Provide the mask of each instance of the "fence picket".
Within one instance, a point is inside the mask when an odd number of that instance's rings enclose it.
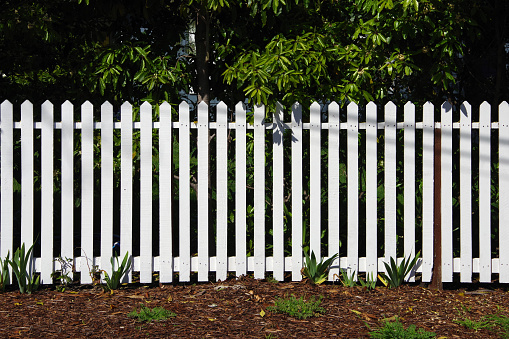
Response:
[[[209,269],[209,208],[208,204],[209,184],[209,149],[208,151],[209,137],[208,106],[205,102],[201,102],[198,106],[198,140],[197,144],[198,148],[198,230],[198,281],[207,281]]]
[[[101,107],[101,268],[111,277],[112,269],[111,261],[113,242],[113,107],[109,102],[105,102]]]
[[[415,144],[416,140],[415,133],[415,105],[410,102],[404,105],[404,152],[403,156],[404,160],[404,208],[403,216],[404,214],[404,256],[412,258],[416,255],[415,243],[415,229],[416,221],[415,217],[416,213],[415,182],[415,172],[416,148]],[[411,282],[415,282],[415,270],[406,278]]]
[[[340,252],[340,165],[340,110],[339,105],[335,102],[329,103],[328,113],[329,137],[328,150],[328,230],[329,234],[328,243],[328,256],[331,257]],[[329,274],[329,280],[334,280],[335,276],[340,274],[339,266],[341,258],[337,258],[332,264]]]
[[[236,255],[236,276],[246,275],[247,270],[246,235],[246,160],[246,132],[247,128],[246,115],[246,111],[244,105],[240,102],[236,105],[235,118],[235,141],[235,187],[236,191],[235,198],[235,223]]]
[[[301,280],[302,256],[302,241],[303,237],[302,230],[302,198],[303,194],[302,185],[303,180],[302,167],[302,159],[303,153],[302,149],[303,143],[302,107],[299,103],[295,103],[292,107],[291,125],[292,135],[292,146],[291,150],[292,162],[291,169],[292,191],[292,267],[292,281],[297,281]]]
[[[471,147],[471,107],[466,101],[461,105],[460,112],[460,201],[460,256],[461,260],[460,277],[461,282],[471,282],[472,276],[472,186],[471,172],[472,168]]]
[[[263,279],[265,274],[265,235],[266,231],[265,226],[265,142],[265,128],[264,124],[265,110],[265,105],[255,106],[254,113],[254,275],[255,279]]]
[[[373,278],[376,278],[378,266],[378,258],[377,254],[378,246],[377,235],[378,231],[377,218],[377,198],[378,180],[377,176],[378,160],[377,148],[378,143],[377,134],[377,107],[374,102],[370,102],[367,106],[366,113],[366,199],[366,272],[371,273]]]
[[[216,255],[216,280],[220,280],[224,281],[227,277],[228,269],[228,255],[227,251],[228,247],[227,239],[228,235],[228,150],[228,111],[225,103],[221,102],[216,106],[217,112],[216,149],[217,165],[217,191],[216,195],[217,199],[217,228],[216,232],[217,236]]]
[[[423,106],[423,131],[422,170],[423,175],[422,202],[422,275],[422,281],[426,282],[430,282],[432,277],[433,259],[434,255],[433,234],[434,196],[434,133],[435,124],[434,121],[434,108],[432,104],[428,102]]]
[[[452,226],[453,222],[452,209],[452,125],[452,106],[449,102],[445,102],[441,107],[441,189],[442,187],[441,195],[441,217],[442,257],[442,282],[452,282],[453,274],[453,249]]]
[[[171,112],[171,107],[169,103],[165,102],[159,106],[160,118],[159,141],[159,211],[160,253],[160,276],[159,278],[161,283],[169,283],[173,281],[173,236],[172,232],[173,228],[172,217],[173,201],[173,194],[172,179],[173,175],[172,152],[173,140]]]
[[[179,281],[190,281],[191,264],[190,241],[190,179],[190,121],[189,106],[186,102],[182,102],[179,107]]]
[[[310,253],[314,252],[317,260],[320,261],[321,257],[321,253],[320,249],[321,245],[321,164],[321,113],[320,106],[317,102],[313,102],[310,108],[310,155],[309,159],[310,163],[310,184],[309,188],[310,194],[310,218],[309,222],[310,244]]]
[[[358,215],[358,156],[358,105],[352,102],[347,107],[347,122],[348,126],[347,137],[347,182],[348,190],[347,195],[348,215],[347,254],[348,258],[347,263],[349,272],[355,272],[355,278],[357,277],[359,260],[358,259],[358,230],[359,226]]]
[[[1,233],[0,242],[0,255],[2,259],[6,258],[7,254],[13,254],[13,232],[14,222],[13,179],[14,142],[13,133],[13,105],[8,101],[1,102],[0,111],[1,132],[0,135],[0,149],[1,153],[0,160],[1,193],[0,206],[0,229]]]
[[[41,111],[41,274],[40,281],[43,285],[52,283],[53,263],[53,209],[54,205],[53,200],[53,137],[53,125],[54,119],[53,108],[53,104],[48,101],[43,103]]]
[[[479,240],[480,282],[491,282],[492,278],[492,272],[491,267],[492,263],[491,256],[491,107],[486,101],[481,104],[479,115],[480,124],[479,133],[479,224]]]
[[[21,239],[27,249],[33,244],[34,240],[33,232],[34,232],[34,174],[34,134],[33,111],[33,104],[26,100],[21,106],[21,193]]]
[[[72,104],[68,100],[62,104],[61,113],[62,126],[61,135],[61,256],[63,259],[68,258],[74,258],[74,181],[74,109]]]
[[[274,124],[275,126],[272,137],[273,145],[273,218],[273,278],[280,281],[284,280],[284,274],[285,270],[284,261],[284,177],[284,157],[283,138],[284,134],[283,115],[283,108],[281,104],[277,102],[276,109],[273,115]]]
[[[91,103],[87,101],[82,105],[81,110],[82,131],[81,132],[81,184],[81,245],[82,255],[85,255],[86,265],[81,264],[82,272],[79,280],[84,284],[92,282],[91,274],[87,274],[85,267],[91,267],[95,265],[93,249],[93,220],[94,212],[93,208],[94,194],[94,179],[93,168],[94,164],[93,155],[93,132],[93,107]]]
[[[385,261],[389,262],[391,257],[395,259],[397,258],[396,246],[396,188],[397,179],[396,172],[396,105],[390,102],[385,105],[385,125],[384,148],[384,187],[385,193],[384,206],[385,246]]]
[[[509,175],[506,174],[509,173],[509,104],[506,102],[502,102],[499,107],[499,146],[499,188],[499,248],[500,268],[499,283],[509,283],[509,246],[503,246],[509,238],[509,223],[504,221],[509,220]]]
[[[152,245],[152,177],[153,173],[152,168],[152,107],[148,102],[144,102],[141,106],[140,111],[140,283],[152,283],[153,264]]]
[[[132,105],[126,102],[121,107],[121,201],[120,240],[120,257],[124,257],[128,252],[132,257],[132,225],[133,217],[132,213],[133,203],[133,194],[132,181],[133,177],[132,170],[133,165],[132,161],[133,157],[133,130]],[[132,268],[129,273],[124,277],[123,282],[132,282]],[[135,261],[131,258],[131,262]]]

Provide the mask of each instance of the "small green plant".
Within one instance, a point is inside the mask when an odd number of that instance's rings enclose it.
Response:
[[[328,273],[329,269],[333,262],[338,256],[337,253],[328,259],[324,262],[322,257],[321,262],[317,263],[316,256],[312,250],[311,258],[305,250],[305,266],[302,268],[301,273],[303,276],[307,278],[315,284],[320,284],[327,280]]]
[[[366,274],[365,280],[364,280],[361,278],[359,278],[359,281],[362,287],[363,288],[369,290],[373,290],[376,288],[377,280],[374,276],[374,273],[372,272]]]
[[[492,321],[488,319],[484,318],[478,321],[470,319],[465,317],[464,319],[456,319],[452,321],[467,328],[471,329],[477,332],[478,331],[484,329],[491,329],[494,325]]]
[[[355,271],[352,271],[350,277],[348,274],[347,270],[340,269],[341,275],[341,276],[339,279],[342,285],[346,287],[354,287],[356,286],[355,275]]]
[[[420,255],[420,251],[411,261],[410,258],[403,258],[402,262],[398,266],[395,261],[394,258],[390,257],[390,265],[384,261],[384,263],[387,273],[383,273],[381,274],[383,278],[388,285],[389,288],[395,288],[401,286],[405,280],[405,277],[408,275],[415,265]]]
[[[161,307],[156,307],[151,309],[147,307],[142,303],[138,313],[135,309],[127,315],[130,317],[135,318],[139,321],[143,322],[160,321],[164,320],[168,318],[176,316],[176,314],[172,312]]]
[[[112,268],[112,273],[110,278],[107,272],[103,271],[104,273],[104,279],[106,283],[104,288],[109,291],[117,289],[120,284],[122,278],[129,270],[131,266],[131,261],[129,257],[129,253],[127,251],[122,262],[119,266],[118,256],[116,255],[111,258]],[[115,267],[115,260],[116,262],[117,270]]]
[[[67,258],[58,257],[53,261],[59,262],[61,270],[56,271],[51,274],[52,278],[57,280],[61,283],[55,288],[60,292],[64,292],[68,285],[73,282],[72,276],[73,272],[73,258]]]
[[[494,330],[499,334],[501,338],[508,339],[509,339],[509,317],[505,316],[501,316],[496,314],[492,315],[487,316],[487,319],[492,321],[495,326]]]
[[[378,339],[422,339],[435,338],[436,334],[432,332],[426,331],[422,328],[416,329],[416,325],[411,325],[405,329],[403,325],[398,320],[394,322],[385,322],[384,325],[376,330],[369,333],[370,337]]]
[[[307,301],[302,297],[298,299],[293,296],[285,299],[277,298],[274,306],[269,306],[266,310],[277,313],[285,313],[291,316],[299,319],[303,319],[315,316],[321,313],[325,313],[325,309],[319,305],[324,296],[320,296],[317,301],[313,296]]]
[[[8,252],[6,258],[2,261],[1,257],[0,260],[0,289],[3,293],[5,291],[5,287],[9,284],[9,277],[10,279],[8,266],[10,252]]]
[[[40,276],[38,275],[36,276],[33,271],[33,262],[31,256],[34,244],[25,253],[25,244],[23,243],[21,247],[17,249],[14,255],[12,260],[6,260],[12,268],[17,280],[20,291],[21,294],[26,293],[30,294],[34,291],[38,289]]]

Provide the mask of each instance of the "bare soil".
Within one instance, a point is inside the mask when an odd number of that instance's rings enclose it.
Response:
[[[398,317],[405,326],[413,325],[437,333],[437,338],[500,338],[496,331],[485,329],[476,331],[454,322],[468,318],[476,321],[489,314],[509,315],[509,295],[503,286],[460,285],[448,290],[439,291],[413,284],[408,284],[396,289],[378,287],[372,291],[355,288],[348,288],[335,284],[312,285],[306,282],[273,282],[243,277],[215,283],[181,283],[146,286],[135,284],[124,286],[113,293],[105,292],[98,286],[75,286],[63,292],[56,291],[54,287],[44,287],[30,295],[23,295],[14,290],[0,294],[0,338],[49,338],[53,337],[98,338],[163,338],[167,337],[190,338],[319,338],[335,337],[344,338],[369,338],[369,332],[383,325],[383,321],[395,321]],[[323,296],[322,305],[327,313],[318,316],[301,320],[289,316],[268,311],[266,307],[273,306],[276,298],[284,298],[292,295],[306,298]],[[128,316],[131,311],[140,309],[141,304],[151,308],[159,306],[174,312],[177,316],[163,321],[147,323],[142,323]]]

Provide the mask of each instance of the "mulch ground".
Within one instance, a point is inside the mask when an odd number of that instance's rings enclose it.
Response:
[[[397,289],[377,288],[371,291],[331,284],[317,286],[304,282],[291,282],[277,283],[243,277],[222,282],[152,286],[129,285],[111,294],[98,287],[75,286],[62,293],[46,286],[30,295],[23,295],[14,290],[0,294],[0,338],[48,338],[52,337],[99,338],[163,338],[168,337],[191,338],[325,338],[329,337],[350,338],[369,338],[369,332],[381,326],[384,321],[392,321],[398,318],[406,326],[413,325],[437,333],[437,338],[499,338],[498,334],[487,329],[476,331],[457,324],[455,320],[473,319],[480,320],[486,315],[496,313],[509,316],[509,294],[502,288],[487,289],[475,284],[457,287],[451,290],[438,291],[415,285],[405,285]],[[326,310],[325,314],[302,320],[268,311],[266,307],[273,306],[276,298],[284,298],[292,295],[307,298],[323,296],[322,305]],[[161,322],[142,323],[126,315],[134,310],[139,310],[142,304],[150,308],[161,306],[178,315]]]

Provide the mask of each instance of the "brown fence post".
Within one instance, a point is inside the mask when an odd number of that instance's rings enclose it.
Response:
[[[443,289],[442,278],[442,257],[441,234],[441,128],[435,128],[434,139],[434,222],[433,226],[434,244],[433,249],[434,255],[431,288],[441,290]]]

